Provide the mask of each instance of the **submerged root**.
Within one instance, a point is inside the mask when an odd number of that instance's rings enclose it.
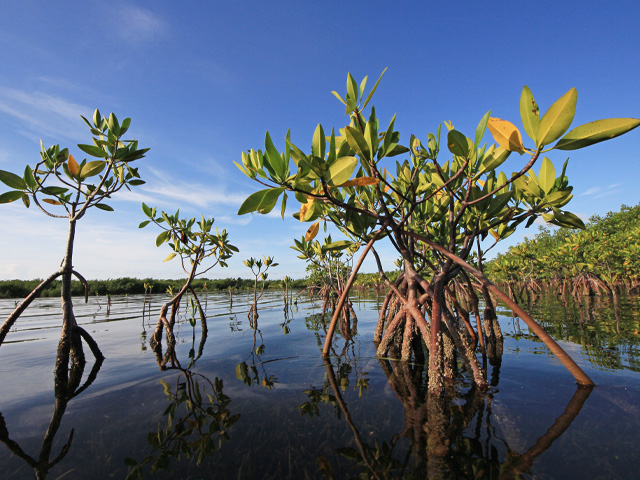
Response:
[[[469,321],[468,311],[465,307],[476,310],[474,299],[464,295],[463,289],[450,290],[443,287],[439,298],[434,292],[434,288],[421,279],[416,273],[410,275],[402,274],[394,284],[387,283],[390,289],[385,298],[379,316],[374,338],[377,348],[377,356],[395,358],[408,362],[428,362],[429,392],[441,394],[444,390],[444,378],[455,378],[459,373],[460,360],[476,386],[482,389],[487,387],[485,372],[477,358],[475,349],[485,337],[489,338],[492,349],[492,358],[497,358],[502,352],[502,334],[495,315],[489,317],[485,312],[484,336],[477,333]],[[432,342],[433,316],[436,310],[441,319],[437,324],[436,351],[432,353],[433,347]],[[449,303],[455,310],[455,315],[449,307]],[[455,295],[461,295],[460,302]],[[445,298],[445,292],[448,296],[448,302]]]

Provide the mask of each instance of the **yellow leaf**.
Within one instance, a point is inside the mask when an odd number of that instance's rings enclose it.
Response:
[[[63,204],[58,201],[47,198],[45,198],[44,197],[43,202],[53,205],[61,205]]]
[[[498,144],[506,150],[519,152],[520,154],[524,153],[524,148],[521,135],[517,127],[508,121],[493,117],[490,117],[487,125],[495,140]]]
[[[300,220],[301,222],[306,220],[307,215],[310,211],[312,207],[314,202],[314,198],[308,196],[308,200],[306,204],[302,204],[301,206],[300,213]]]
[[[362,186],[373,185],[378,184],[381,180],[371,177],[360,177],[353,179],[338,185],[338,187],[345,187]]]
[[[482,180],[479,179],[475,182],[482,188],[484,188],[485,182]]]
[[[78,176],[80,172],[80,168],[78,164],[75,160],[73,156],[74,155],[69,155],[68,164],[69,173],[74,177]]]
[[[319,225],[320,221],[316,221],[307,231],[305,237],[305,241],[309,242],[310,241],[314,239],[318,233],[319,229]]]
[[[490,230],[490,232],[489,232],[496,240],[500,240],[500,237],[498,233],[494,230]]]

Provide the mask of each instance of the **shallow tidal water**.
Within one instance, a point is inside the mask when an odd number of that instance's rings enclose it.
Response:
[[[273,478],[638,478],[637,453],[640,441],[640,301],[624,297],[617,312],[607,299],[586,298],[565,305],[554,297],[530,306],[529,310],[598,385],[592,389],[577,388],[573,378],[540,341],[530,335],[525,325],[505,310],[499,318],[504,334],[503,357],[486,362],[491,388],[485,393],[474,390],[464,378],[446,386],[450,394],[443,401],[430,401],[426,393],[425,368],[376,358],[372,340],[382,296],[353,297],[357,321],[352,322],[350,339],[337,335],[329,364],[320,357],[325,334],[320,317],[322,303],[302,296],[285,310],[282,292],[267,292],[258,306],[257,329],[251,328],[247,315],[253,294],[209,294],[200,296],[207,313],[208,335],[203,339],[199,321],[194,328],[184,301],[176,328],[178,368],[160,369],[149,343],[161,305],[169,295],[154,295],[145,303],[142,296],[113,297],[108,314],[105,297],[76,298],[74,308],[79,324],[93,336],[106,358],[96,369],[90,350],[85,348],[87,362],[77,394],[56,404],[53,373],[61,323],[60,301],[56,298],[37,299],[17,322],[0,349],[0,479],[32,479],[46,464],[46,479],[123,479],[139,470],[142,478],[200,479]],[[14,308],[14,300],[0,300],[0,321]]]

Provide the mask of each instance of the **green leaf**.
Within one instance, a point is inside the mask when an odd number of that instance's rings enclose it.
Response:
[[[36,181],[32,170],[29,165],[26,165],[23,178],[26,184],[31,191],[35,190],[36,189],[38,185]]]
[[[352,245],[352,242],[347,240],[339,240],[341,241],[337,241],[324,245],[323,244],[322,250],[325,251],[337,251],[342,250],[348,248]]]
[[[238,212],[238,216],[256,211],[259,213],[264,214],[269,213],[275,205],[279,196],[286,189],[283,187],[276,188],[272,188],[261,190],[250,195],[243,203]]]
[[[555,204],[559,204],[566,203],[565,200],[569,197],[571,197],[571,190],[566,190],[562,191],[558,191],[551,193],[547,195],[543,198],[543,203],[551,205]]]
[[[335,91],[330,92],[341,102],[346,106],[347,105],[346,101],[342,99],[342,97]]]
[[[537,136],[538,140],[537,144],[538,148],[550,144],[562,136],[567,130],[573,121],[577,100],[577,92],[575,88],[572,88],[566,93],[551,106],[541,119]]]
[[[143,228],[147,226],[150,222],[150,220],[146,220],[148,221],[144,221],[140,223],[138,228]]]
[[[479,173],[488,172],[492,171],[496,169],[503,163],[504,163],[511,153],[511,151],[507,150],[500,146],[492,150],[484,157]]]
[[[371,160],[371,153],[369,149],[368,145],[363,134],[356,128],[348,126],[345,129],[345,134],[347,141],[351,147],[362,157],[366,160]]]
[[[51,186],[49,187],[45,187],[40,190],[47,195],[51,195],[56,196],[61,195],[67,192],[69,190],[68,189],[64,187]]]
[[[333,186],[339,185],[347,181],[353,173],[357,165],[358,161],[355,157],[350,156],[346,156],[337,159],[329,168],[327,183]]]
[[[177,254],[176,253],[172,253],[166,257],[166,258],[162,261],[165,262],[172,260]]]
[[[639,126],[640,120],[633,118],[613,118],[599,120],[582,125],[573,129],[557,142],[554,148],[562,150],[574,150],[617,137]]]
[[[149,207],[143,202],[142,205],[142,209],[144,214],[149,217],[151,218],[153,216],[152,211],[153,210]]]
[[[106,165],[106,161],[93,161],[86,164],[81,170],[81,176],[83,179],[91,177],[97,175],[103,171]]]
[[[93,145],[78,144],[78,147],[84,152],[94,157],[105,158],[109,158],[109,154],[101,148]]]
[[[367,106],[370,101],[380,82],[382,77],[386,71],[388,67],[385,67],[385,68],[379,77],[371,91],[370,91],[368,96],[363,105],[363,109]]]
[[[353,102],[357,102],[358,98],[358,89],[357,84],[351,73],[348,73],[347,82],[347,101],[351,100]]]
[[[96,207],[99,209],[106,211],[114,211],[114,209],[110,206],[106,204],[98,203],[100,204],[95,204],[95,208]]]
[[[277,179],[281,179],[285,176],[285,172],[286,166],[280,154],[273,144],[273,143],[268,131],[267,130],[265,137],[265,153],[269,164],[273,170],[276,174]]]
[[[491,111],[488,111],[482,118],[478,125],[476,130],[476,134],[474,144],[474,150],[476,150],[480,144],[481,141],[485,133],[490,116]]]
[[[7,171],[0,170],[0,181],[11,188],[16,189],[23,190],[27,190],[27,185],[23,179],[17,175]]]
[[[286,211],[287,196],[287,192],[285,191],[283,195],[283,198],[281,204],[281,216],[284,221],[285,210]]]
[[[585,226],[582,220],[574,214],[566,211],[564,212],[558,209],[554,208],[554,218],[559,225],[564,227],[571,228],[584,229]]]
[[[469,145],[466,136],[460,132],[453,130],[449,130],[447,137],[447,145],[450,152],[457,156],[460,156],[466,158],[469,153]]]
[[[546,195],[553,187],[555,182],[555,169],[551,161],[546,157],[544,157],[540,170],[538,178],[538,182],[540,187]]]
[[[24,193],[21,191],[9,191],[2,194],[0,194],[0,204],[9,203],[17,200],[23,197]]]
[[[156,239],[156,246],[158,247],[164,243],[169,239],[171,232],[168,230],[160,233]]]
[[[536,143],[536,139],[538,132],[540,123],[539,108],[529,88],[525,85],[523,88],[520,101],[520,112],[521,118],[525,131],[530,138]]]
[[[313,136],[312,147],[312,154],[316,157],[323,159],[325,158],[325,154],[326,144],[325,135],[321,124],[318,124],[315,131]]]

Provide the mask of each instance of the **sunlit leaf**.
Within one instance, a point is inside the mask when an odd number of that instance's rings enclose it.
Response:
[[[305,241],[309,242],[310,241],[314,239],[317,235],[318,234],[320,221],[318,221],[310,226],[305,235]]]
[[[275,205],[280,194],[285,190],[283,186],[278,188],[271,188],[258,191],[249,196],[243,203],[238,212],[238,216],[256,211],[263,214],[269,213]]]
[[[544,157],[540,170],[538,178],[538,182],[540,187],[544,193],[548,193],[554,185],[555,181],[555,169],[551,161],[546,157]]]
[[[177,254],[176,253],[172,253],[166,257],[166,258],[162,261],[165,262],[172,260]]]
[[[474,149],[477,149],[485,133],[490,115],[491,111],[488,111],[482,118],[478,125],[476,130],[476,134],[474,144]]]
[[[69,155],[68,162],[68,170],[71,176],[75,178],[77,178],[80,172],[80,168],[73,155]]]
[[[572,88],[566,93],[551,106],[541,119],[537,136],[537,147],[550,144],[562,136],[567,130],[571,124],[574,118],[577,100],[577,92],[575,88]]]
[[[521,135],[517,127],[508,121],[493,117],[491,117],[488,122],[488,127],[494,138],[497,143],[506,150],[519,152],[520,154],[524,153],[524,148]]]
[[[466,136],[460,132],[452,129],[448,132],[447,139],[447,144],[449,151],[455,155],[463,157],[467,157],[469,153],[469,143]]]
[[[571,130],[562,138],[558,142],[554,148],[562,150],[574,150],[617,137],[639,126],[640,120],[633,118],[614,118],[599,120],[582,125]]]
[[[365,139],[364,135],[356,128],[348,126],[345,129],[345,135],[347,139],[348,144],[353,149],[361,156],[367,160],[371,158],[371,153],[368,144]]]
[[[369,93],[364,103],[362,108],[364,108],[367,106],[376,90],[380,82],[382,77],[386,71],[388,67],[385,67],[375,84]]]
[[[106,165],[106,161],[93,161],[86,164],[82,169],[82,178],[88,178],[100,174],[104,169]],[[128,182],[131,183],[133,182]]]
[[[340,187],[351,187],[358,186],[358,187],[378,184],[380,181],[379,179],[371,177],[358,177],[351,180],[345,182],[337,186]]]
[[[104,150],[98,146],[92,145],[78,144],[78,147],[84,152],[94,157],[105,158],[109,158],[109,154]]]
[[[526,133],[535,143],[538,132],[540,121],[539,112],[539,108],[529,88],[525,85],[522,92],[520,102],[520,113],[522,122]]]
[[[329,167],[327,183],[330,185],[340,185],[347,181],[353,173],[356,167],[358,162],[356,158],[351,156],[344,156],[346,157],[341,157],[335,160],[331,166]]]

